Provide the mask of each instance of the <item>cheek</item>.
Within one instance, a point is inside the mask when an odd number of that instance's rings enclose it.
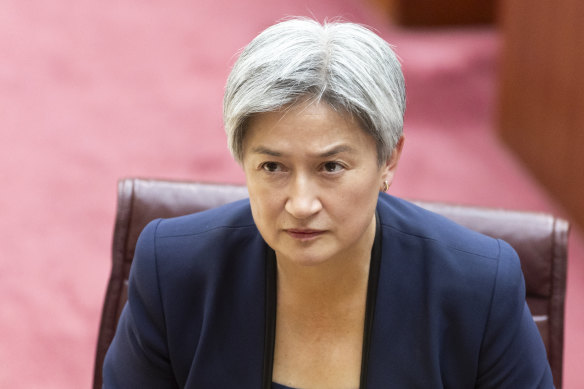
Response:
[[[339,223],[349,223],[346,225],[351,225],[358,229],[363,224],[367,224],[374,213],[377,204],[378,194],[378,185],[377,180],[365,179],[367,180],[356,180],[342,190],[338,190],[332,196],[333,201],[328,201],[330,212],[334,212]]]
[[[363,169],[363,170],[355,172],[345,187],[345,192],[351,201],[355,201],[361,204],[365,202],[371,201],[372,198],[377,198],[380,186],[382,182],[381,173],[373,169]]]
[[[254,221],[260,230],[264,229],[269,226],[275,224],[279,213],[277,196],[270,191],[264,191],[255,189],[257,190],[249,190],[251,208]],[[261,231],[265,233],[269,231]]]

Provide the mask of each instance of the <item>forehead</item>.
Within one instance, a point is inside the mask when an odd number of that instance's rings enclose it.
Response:
[[[372,137],[363,130],[356,118],[345,112],[335,110],[327,104],[321,102],[309,104],[298,104],[287,108],[283,110],[258,114],[251,118],[248,124],[243,144],[245,153],[257,148],[294,151],[298,148],[313,151],[318,153],[329,147],[347,144],[356,149],[375,150],[375,143]]]

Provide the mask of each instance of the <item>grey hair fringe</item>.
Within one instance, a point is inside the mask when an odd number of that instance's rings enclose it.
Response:
[[[335,109],[352,115],[358,119],[363,129],[376,140],[379,164],[383,163],[391,154],[403,132],[403,118],[405,111],[405,84],[399,61],[391,46],[368,28],[352,23],[334,21],[321,24],[314,20],[303,18],[293,18],[273,25],[262,32],[245,47],[235,64],[227,80],[223,105],[223,117],[229,148],[236,161],[241,163],[243,158],[243,142],[247,123],[252,115],[283,109],[300,101],[325,102]]]

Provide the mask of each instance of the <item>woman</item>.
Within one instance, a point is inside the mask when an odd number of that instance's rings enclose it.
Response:
[[[544,388],[553,387],[545,350],[524,300],[524,284],[517,256],[508,244],[477,234],[411,204],[385,194],[393,179],[404,142],[402,132],[406,90],[399,62],[388,44],[366,28],[350,23],[319,24],[312,20],[292,19],[266,29],[245,48],[228,78],[224,102],[224,118],[230,150],[245,172],[250,199],[194,215],[149,223],[139,238],[129,284],[129,298],[104,366],[104,386],[108,388],[366,388]]]

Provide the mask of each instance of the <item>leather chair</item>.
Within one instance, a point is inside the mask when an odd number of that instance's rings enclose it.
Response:
[[[463,225],[490,236],[504,239],[512,245],[520,256],[526,283],[526,299],[545,344],[556,387],[561,389],[563,354],[564,306],[565,298],[567,246],[569,224],[564,220],[545,214],[421,202],[415,202],[420,206],[445,216]],[[118,184],[118,206],[113,239],[112,270],[104,302],[97,347],[94,376],[94,388],[102,388],[102,367],[105,354],[113,338],[121,311],[127,299],[127,282],[138,236],[147,223],[156,218],[167,218],[197,212],[239,199],[247,197],[247,189],[242,186],[136,179],[123,179]]]

